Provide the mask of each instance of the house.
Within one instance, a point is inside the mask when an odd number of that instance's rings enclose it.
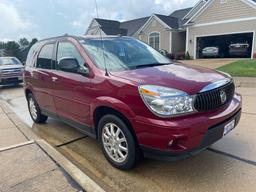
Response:
[[[95,19],[94,18],[85,34],[88,35],[125,35],[137,38],[147,43],[158,50],[163,49],[170,53],[187,52],[194,58],[201,58],[201,53],[203,48],[212,46],[219,47],[222,57],[230,57],[229,52],[229,47],[231,44],[242,43],[247,43],[249,46],[249,53],[248,57],[253,57],[253,55],[256,51],[256,0],[201,0],[196,3],[194,7],[175,11],[169,15],[154,14],[149,17],[141,18],[124,22],[115,21],[103,19]]]

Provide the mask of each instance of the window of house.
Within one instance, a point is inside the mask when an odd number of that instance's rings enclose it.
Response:
[[[158,50],[160,49],[160,34],[156,32],[154,32],[150,34],[149,37],[149,45],[155,49]]]
[[[52,57],[54,48],[54,44],[47,44],[45,45],[44,45],[39,54],[37,61],[37,68],[47,69],[51,69],[52,67]]]

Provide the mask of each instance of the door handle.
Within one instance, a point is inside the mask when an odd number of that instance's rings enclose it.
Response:
[[[52,77],[52,81],[55,82],[59,79],[56,77]]]

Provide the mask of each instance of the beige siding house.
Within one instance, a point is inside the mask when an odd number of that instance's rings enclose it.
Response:
[[[252,48],[251,57],[252,57],[254,52],[256,52],[256,39],[255,35],[256,27],[256,4],[254,1],[246,0],[211,0],[196,14],[187,21],[187,50],[194,58],[198,58],[198,51],[199,47],[198,44],[198,40],[203,37],[209,37],[213,36],[218,37],[218,36],[227,37],[230,35],[240,34],[242,40],[244,33],[245,41],[249,40],[246,36],[250,33],[252,37],[250,43]]]
[[[253,57],[253,55],[256,51],[256,0],[199,0],[194,7],[175,11],[169,15],[154,14],[149,17],[141,18],[124,22],[102,19],[94,19],[85,34],[88,35],[125,35],[137,38],[147,43],[157,50],[164,50],[170,53],[188,52],[192,58],[201,58],[203,49],[207,47],[219,47],[219,57],[231,57],[230,47],[234,46],[235,48],[244,45],[248,47],[247,51],[245,55],[239,55],[242,57]]]

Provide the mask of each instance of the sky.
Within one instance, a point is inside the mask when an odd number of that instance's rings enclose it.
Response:
[[[0,0],[0,41],[17,40],[23,37],[30,39],[35,38],[41,39],[66,34],[66,33],[74,35],[83,35],[85,32],[92,19],[96,17],[95,0]],[[164,14],[169,15],[172,11],[193,6],[198,0],[97,0],[99,17],[102,18],[111,19],[121,21],[129,20],[152,15],[154,13]]]

